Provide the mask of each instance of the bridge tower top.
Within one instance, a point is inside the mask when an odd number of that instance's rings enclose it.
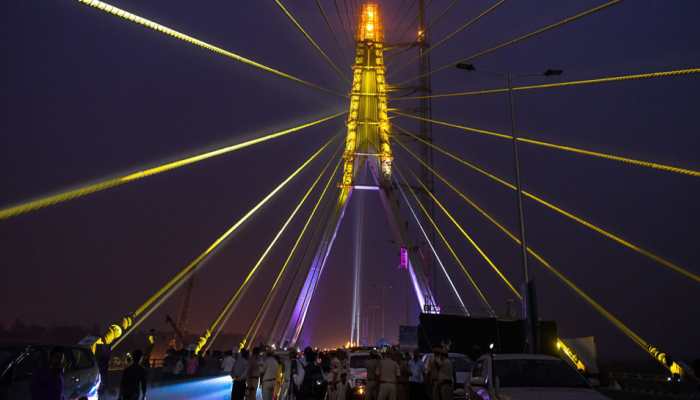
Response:
[[[384,37],[383,34],[383,28],[379,5],[375,3],[366,3],[362,5],[356,38],[360,42],[364,41],[383,42]]]

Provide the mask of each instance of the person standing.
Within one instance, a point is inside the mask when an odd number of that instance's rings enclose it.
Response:
[[[415,350],[412,358],[408,364],[410,370],[409,385],[409,396],[410,400],[424,400],[426,392],[424,382],[425,367],[420,357],[420,351]]]
[[[322,367],[317,362],[318,354],[309,347],[304,350],[304,374],[300,394],[300,399],[307,399],[320,400],[325,398],[326,394],[326,388],[324,384],[324,375]]]
[[[238,355],[232,367],[230,374],[233,381],[231,397],[231,400],[243,400],[245,396],[249,353],[247,349],[242,349]]]
[[[439,354],[437,365],[437,391],[434,395],[438,396],[432,400],[453,400],[454,382],[454,372],[452,364],[448,357],[447,351],[443,349]]]
[[[379,387],[378,379],[377,370],[379,363],[380,357],[376,350],[371,350],[369,357],[365,362],[365,367],[367,372],[366,391],[366,400],[377,400]]]
[[[221,371],[226,374],[231,375],[232,370],[235,363],[235,360],[233,356],[233,352],[228,350],[225,354],[223,359],[221,363]]]
[[[391,358],[392,354],[387,354],[379,363],[377,369],[377,373],[379,380],[379,389],[378,400],[397,400],[397,379],[400,375],[400,369],[398,364]]]
[[[327,390],[328,394],[327,396],[328,400],[337,400],[337,394],[338,384],[340,380],[340,376],[342,367],[339,355],[337,351],[332,354],[330,362],[330,372],[327,376],[328,386]]]
[[[268,348],[266,354],[261,373],[261,380],[263,400],[272,400],[275,389],[275,384],[277,380],[279,364],[272,350]]]
[[[399,367],[400,374],[397,381],[397,400],[409,400],[409,380],[411,375],[411,371],[408,365],[407,356],[397,350],[395,361],[398,363]]]
[[[195,351],[190,351],[188,357],[186,361],[186,374],[189,378],[194,377],[197,373],[199,367],[199,363],[198,356],[193,352]]]
[[[135,350],[132,355],[133,359],[132,364],[123,371],[120,387],[120,400],[137,400],[146,398],[147,384],[147,370],[143,366],[143,352],[140,350]]]
[[[256,394],[259,383],[261,368],[259,360],[260,354],[260,350],[257,346],[256,348],[254,348],[251,356],[248,362],[248,367],[246,373],[246,394],[245,396],[246,400],[256,400]]]
[[[429,358],[427,365],[425,367],[425,373],[427,380],[427,392],[431,399],[432,400],[439,400],[439,380],[438,376],[439,364],[439,360],[442,349],[438,346],[434,346],[432,355]]]
[[[63,395],[64,383],[63,371],[65,360],[65,356],[62,348],[58,347],[52,349],[49,355],[48,365],[39,369],[33,373],[31,388],[32,400],[62,400],[66,399]]]
[[[292,349],[289,354],[290,363],[289,384],[287,388],[287,400],[294,400],[298,397],[300,397],[301,389],[305,375],[304,365],[303,361],[299,359],[296,350]]]

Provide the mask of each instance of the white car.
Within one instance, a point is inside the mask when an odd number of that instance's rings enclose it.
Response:
[[[545,355],[533,354],[494,354],[481,356],[473,367],[471,379],[465,389],[468,400],[600,400],[610,400],[593,389],[585,378],[561,359]]]
[[[366,362],[370,357],[370,353],[363,351],[355,351],[348,354],[348,366],[349,374],[348,378],[351,387],[356,388],[354,387],[366,386],[367,373]]]

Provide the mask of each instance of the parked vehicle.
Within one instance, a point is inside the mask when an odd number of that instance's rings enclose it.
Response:
[[[39,345],[18,345],[0,346],[0,400],[31,400],[31,387],[33,375],[38,369],[45,366],[48,361],[49,353],[54,346],[37,344]],[[64,378],[64,396],[66,400],[97,400],[101,379],[98,367],[92,352],[86,347],[72,346],[61,346],[65,357]]]
[[[468,400],[604,400],[609,399],[593,389],[585,378],[561,359],[545,355],[533,354],[495,354],[481,356],[475,363],[470,381],[465,389]]]

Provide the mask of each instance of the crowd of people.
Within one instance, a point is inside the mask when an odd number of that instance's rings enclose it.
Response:
[[[263,400],[349,400],[359,398],[370,400],[452,400],[456,382],[454,369],[445,347],[435,347],[430,355],[422,355],[417,351],[411,354],[402,352],[397,348],[386,348],[381,351],[371,350],[368,356],[360,357],[363,363],[353,362],[352,368],[364,368],[367,376],[351,377],[350,354],[344,349],[320,352],[308,347],[299,355],[294,348],[280,353],[269,347],[257,347],[249,351],[243,348],[238,352],[203,352],[197,355],[194,351],[169,349],[160,369],[155,369],[150,356],[151,348],[144,352],[137,350],[130,354],[127,367],[123,371],[119,388],[119,399],[126,400],[145,399],[150,377],[166,384],[173,380],[228,375],[232,378],[231,400],[256,400],[259,389]],[[59,347],[49,353],[49,362],[33,374],[32,399],[62,399],[64,354]],[[696,383],[695,375],[689,367],[688,378]],[[698,369],[698,362],[692,366]]]
[[[255,400],[259,389],[263,400],[350,400],[356,395],[372,400],[452,400],[455,379],[452,365],[444,348],[436,348],[425,364],[420,353],[404,353],[395,348],[388,348],[381,352],[373,349],[365,362],[366,380],[353,386],[350,378],[349,355],[344,349],[320,352],[307,347],[301,355],[292,348],[282,359],[273,348],[257,347],[250,351],[243,349],[239,352],[205,352],[198,354],[185,350],[169,350],[163,362],[160,379],[164,381],[229,374],[232,380],[231,400]],[[146,395],[148,362],[141,351],[137,350],[132,353],[132,362],[124,371],[120,388],[120,395],[123,400],[136,399]]]

